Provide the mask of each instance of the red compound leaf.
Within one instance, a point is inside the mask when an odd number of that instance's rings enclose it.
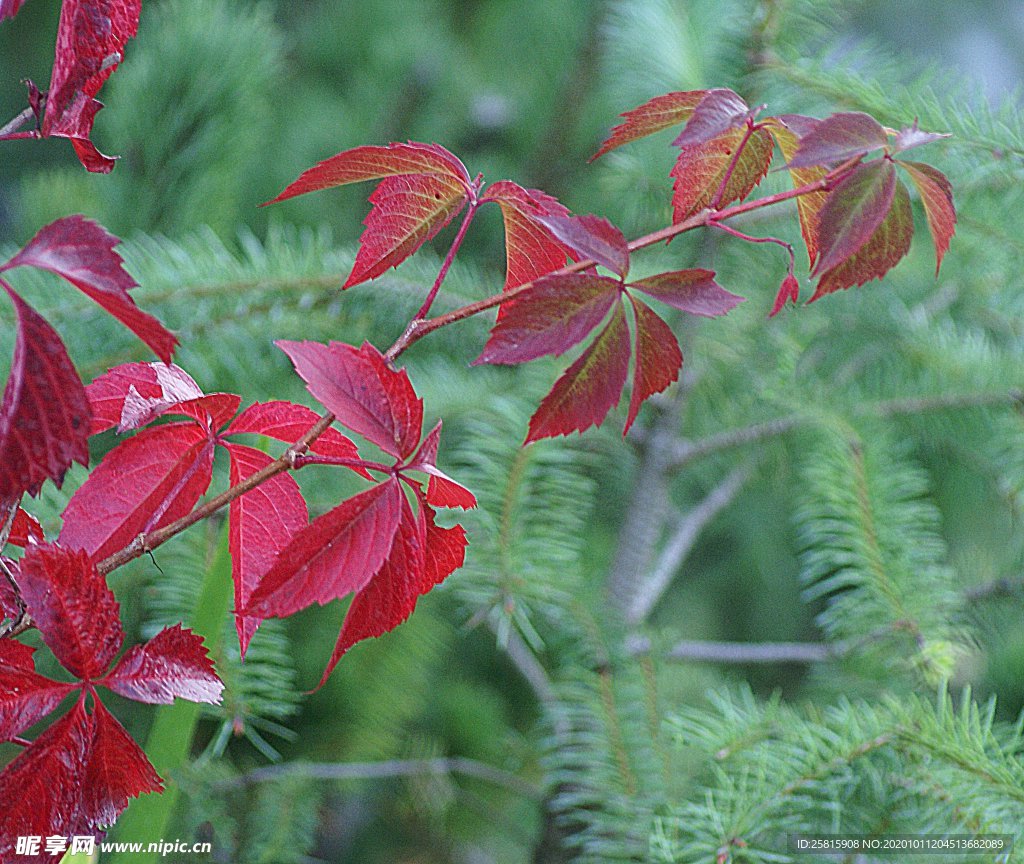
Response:
[[[341,658],[353,645],[364,639],[377,637],[395,628],[412,614],[420,596],[427,593],[463,564],[466,544],[465,534],[460,525],[446,530],[435,525],[435,513],[418,489],[414,488],[420,511],[415,515],[405,495],[401,496],[401,514],[390,553],[368,583],[356,593],[350,605],[332,655],[318,685],[322,687]]]
[[[85,391],[63,344],[55,330],[0,278],[0,284],[7,292],[15,306],[18,324],[14,354],[0,409],[0,502],[17,500],[26,491],[34,495],[48,477],[59,486],[72,462],[88,465],[89,408]]]
[[[14,587],[8,579],[4,578],[0,580],[0,622],[5,618],[13,620],[18,618],[22,612],[19,596]],[[19,570],[17,562],[4,556],[0,556],[0,561],[16,579]]]
[[[539,218],[549,216],[568,217],[570,212],[554,198],[539,190],[526,189],[510,181],[499,181],[488,188],[480,203],[494,202],[500,205],[504,221],[506,256],[507,261],[505,291],[531,281],[563,267],[570,252],[564,244],[559,242]]]
[[[762,181],[770,166],[773,146],[770,134],[763,128],[754,130],[745,144],[746,128],[732,128],[705,142],[683,146],[670,175],[673,179],[673,220],[678,222],[710,206],[725,182],[724,188],[717,206],[721,207],[744,198]],[[742,151],[730,173],[736,150],[742,146]]]
[[[630,283],[629,287],[643,292],[665,304],[689,314],[711,317],[723,316],[745,299],[730,292],[714,281],[715,272],[703,269],[689,269],[663,273]]]
[[[95,700],[91,719],[92,731],[77,817],[78,831],[94,832],[113,824],[128,805],[131,799],[147,793],[164,791],[162,781],[143,751],[123,727],[99,701]]]
[[[789,272],[782,282],[771,311],[770,310],[769,317],[773,317],[778,314],[788,301],[798,302],[799,298],[799,282],[793,274]]]
[[[425,439],[405,471],[413,470],[425,472],[429,477],[426,499],[428,503],[436,507],[471,509],[477,505],[475,496],[467,489],[440,470],[436,465],[442,424],[440,420]]]
[[[283,401],[252,404],[240,414],[222,434],[227,435],[248,433],[266,436],[289,444],[294,443],[313,427],[320,418],[314,411],[305,406]],[[358,452],[354,443],[334,428],[327,428],[310,446],[310,450],[321,455],[342,459],[358,459]],[[367,479],[373,479],[364,471],[354,468]]]
[[[525,444],[542,438],[568,434],[600,424],[619,399],[627,376],[630,356],[629,332],[623,308],[621,304],[615,307],[612,317],[593,342],[556,382],[531,419]]]
[[[814,301],[827,294],[856,285],[860,285],[874,278],[880,278],[904,256],[909,249],[913,232],[913,220],[908,191],[902,182],[896,182],[892,204],[888,213],[868,240],[852,255],[821,275],[816,292],[810,299]]]
[[[310,342],[277,341],[276,345],[290,357],[298,374],[305,380],[310,393],[337,417],[341,424],[363,436],[391,455],[403,459],[412,454],[418,445],[422,429],[423,406],[413,389],[405,370],[396,372],[389,368],[381,353],[367,342],[360,348],[334,341],[328,345]]]
[[[136,35],[142,0],[64,0],[61,10],[54,63],[41,133],[45,137],[55,136],[69,138],[82,164],[91,172],[110,173],[116,160],[100,153],[89,139],[95,115],[104,106],[94,98],[105,81],[122,60],[125,43]]]
[[[59,541],[66,547],[86,550],[95,560],[100,560],[126,547],[139,535],[163,526],[189,513],[209,487],[212,477],[214,446],[206,432],[193,423],[174,423],[145,430],[125,441],[109,453],[72,497],[63,514],[64,524]]]
[[[11,545],[24,548],[31,543],[41,543],[44,539],[44,533],[41,525],[35,518],[19,507],[16,512],[7,542]]]
[[[907,172],[920,195],[936,254],[936,275],[955,232],[957,218],[953,200],[952,186],[944,174],[931,166],[923,163],[904,161],[896,163]]]
[[[273,477],[231,502],[229,516],[230,521],[229,542],[236,609],[244,609],[256,585],[272,566],[277,555],[309,521],[305,501],[295,479],[286,472]],[[271,457],[259,450],[235,443],[227,443],[226,447],[231,457],[229,483],[235,486],[274,461]],[[249,642],[259,623],[259,619],[238,614],[235,619],[243,658]]]
[[[363,146],[339,153],[308,170],[268,204],[306,193],[355,182],[377,179],[381,181],[369,199],[373,206],[367,218],[353,270],[343,287],[347,288],[378,276],[391,267],[396,267],[451,221],[476,192],[464,166],[459,159],[439,145],[410,142],[406,144],[394,143],[387,146]]]
[[[19,266],[31,266],[50,271],[70,282],[131,330],[165,362],[169,362],[178,341],[156,318],[140,310],[128,293],[137,284],[123,267],[123,260],[113,249],[120,241],[96,223],[81,216],[71,216],[56,221],[40,230],[26,246],[2,267],[0,271]]]
[[[356,495],[319,517],[292,537],[249,598],[248,604],[240,611],[247,616],[261,618],[287,616],[315,603],[322,605],[364,587],[388,557],[401,517],[401,506],[404,496],[397,480],[391,479]]]
[[[630,296],[636,323],[636,337],[633,387],[626,424],[623,432],[624,436],[635,420],[641,405],[647,398],[664,390],[678,379],[683,359],[677,340],[668,325],[644,303]]]
[[[1,640],[0,645],[0,741],[6,741],[19,734],[55,709],[62,699],[75,687],[71,684],[53,681],[36,673],[33,658],[34,648],[11,640]]]
[[[353,644],[364,639],[379,636],[404,622],[412,612],[420,595],[434,586],[424,586],[424,532],[405,496],[401,494],[397,528],[389,554],[366,584],[356,592],[348,610],[334,650],[322,676],[319,687],[323,685],[341,658]]]
[[[620,230],[604,218],[588,214],[580,216],[543,216],[537,218],[557,239],[581,258],[591,259],[624,279],[629,269],[629,250],[625,239]]]
[[[424,522],[424,546],[425,550],[424,563],[424,585],[431,586],[439,584],[464,563],[467,541],[465,532],[460,524],[449,528],[440,527],[435,524],[436,513],[425,500],[421,493],[416,492]]]
[[[810,133],[820,121],[816,119],[797,115],[784,115],[777,118],[769,118],[765,122],[787,162],[793,158],[799,146],[800,138]],[[802,234],[808,254],[810,264],[812,268],[818,255],[818,230],[819,214],[829,194],[822,190],[801,195],[796,201]],[[824,179],[828,169],[818,166],[806,168],[790,168],[789,172],[794,189]]]
[[[834,167],[853,158],[863,156],[888,144],[888,138],[884,127],[867,114],[857,112],[836,113],[818,122],[805,134],[801,135],[799,146],[788,164],[790,168],[806,168],[816,166]]]
[[[161,631],[147,643],[129,648],[106,677],[97,682],[123,697],[151,704],[170,704],[177,698],[212,704],[219,702],[223,688],[200,637],[188,629],[176,625]]]
[[[704,90],[678,91],[658,96],[638,107],[622,114],[623,122],[614,127],[610,135],[590,160],[594,160],[608,152],[627,143],[679,124],[689,118],[708,91]]]
[[[0,861],[9,862],[28,859],[15,854],[17,838],[27,836],[41,837],[91,833],[78,817],[92,739],[92,721],[81,698],[69,713],[41,733],[37,739],[0,772]]]
[[[127,363],[113,368],[93,380],[86,388],[92,413],[91,435],[116,426],[118,433],[139,428],[172,407],[202,397],[203,392],[196,382],[179,366],[160,363]]]
[[[13,18],[26,0],[0,0],[0,20],[7,18]]]
[[[705,144],[730,130],[743,128],[751,113],[749,106],[732,90],[724,88],[717,88],[706,91],[702,99],[697,105],[682,132],[672,144],[681,148]]]
[[[474,363],[516,364],[533,360],[546,355],[560,355],[581,341],[600,324],[620,295],[621,283],[615,279],[589,274],[569,274],[542,278],[503,305],[503,314],[496,323],[482,352]]]
[[[820,213],[819,230],[820,256],[814,271],[815,276],[831,270],[854,255],[874,234],[891,209],[897,184],[895,166],[886,158],[859,165],[833,189]]]
[[[78,678],[92,680],[103,674],[122,645],[123,637],[119,615],[119,606],[102,575],[84,552],[74,551],[52,544],[31,546],[20,561],[19,584],[26,606],[44,641],[64,667]]]

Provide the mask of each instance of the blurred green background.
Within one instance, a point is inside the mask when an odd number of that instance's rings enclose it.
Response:
[[[275,397],[309,401],[274,338],[392,342],[429,287],[453,229],[397,271],[342,295],[371,187],[334,190],[259,209],[305,168],[349,146],[409,139],[441,143],[489,181],[508,178],[549,191],[574,211],[607,215],[630,237],[668,223],[671,152],[665,135],[588,166],[587,162],[619,112],[667,90],[729,85],[773,113],[869,110],[890,126],[913,121],[957,136],[926,155],[953,177],[962,216],[960,233],[938,282],[922,219],[911,255],[886,281],[765,321],[786,262],[764,248],[691,236],[638,260],[636,267],[714,265],[722,283],[750,300],[728,319],[682,329],[689,389],[684,404],[645,409],[641,426],[651,430],[668,415],[686,441],[788,414],[839,413],[883,454],[923,480],[944,545],[943,571],[957,589],[1007,579],[1007,595],[946,615],[918,648],[927,655],[915,669],[894,671],[878,655],[845,664],[724,667],[670,663],[659,669],[656,718],[704,701],[704,691],[746,681],[760,697],[779,690],[797,703],[931,685],[930,664],[983,695],[997,694],[999,717],[1012,721],[1024,705],[1024,641],[1019,627],[1020,499],[1024,486],[1019,417],[1011,410],[865,419],[865,405],[948,393],[1004,393],[1020,385],[1020,122],[1013,93],[1024,66],[1024,17],[1019,3],[944,4],[871,0],[850,3],[635,0],[478,0],[474,2],[146,0],[138,38],[104,89],[93,141],[121,159],[111,176],[87,175],[64,140],[5,143],[0,154],[0,247],[12,249],[59,215],[85,212],[125,239],[124,255],[141,286],[135,296],[182,336],[178,361],[207,389],[239,391],[246,403]],[[225,707],[204,713],[189,761],[172,775],[183,793],[169,836],[210,838],[217,862],[568,862],[584,847],[569,841],[592,802],[566,797],[576,775],[657,751],[611,724],[567,744],[563,733],[587,710],[628,713],[644,705],[630,689],[601,689],[605,667],[626,637],[604,597],[645,456],[641,443],[621,440],[622,407],[599,432],[519,450],[528,417],[562,365],[550,361],[519,369],[467,369],[485,339],[487,321],[472,321],[421,342],[406,357],[430,418],[445,418],[444,465],[481,495],[481,510],[465,517],[472,543],[467,568],[421,602],[409,624],[347,656],[325,689],[306,698],[328,655],[343,612],[334,606],[266,625],[241,667],[226,632],[217,656],[229,686]],[[677,639],[810,640],[855,636],[820,619],[828,601],[808,594],[806,507],[813,483],[807,457],[821,442],[801,429],[740,452],[719,453],[671,477],[648,565],[675,524],[734,468],[748,473],[742,492],[702,532],[641,632],[660,651]],[[220,525],[190,533],[111,578],[136,639],[190,615],[204,575],[216,569]],[[128,359],[148,359],[142,346],[53,281],[18,272],[18,284],[61,331],[86,378]],[[24,107],[21,77],[48,82],[59,3],[29,0],[16,19],[0,26],[0,118]],[[244,772],[279,762],[406,764],[441,757],[474,760],[517,776],[493,781],[449,771],[333,782],[298,774],[247,786]],[[497,210],[477,219],[440,302],[446,308],[499,291],[505,270]],[[357,487],[329,472],[299,477],[316,513]],[[45,491],[38,510],[53,532],[65,497],[85,476],[76,467],[63,493]],[[745,230],[797,239],[792,213],[751,221]],[[114,700],[117,713],[143,741],[155,711]],[[669,803],[698,789],[686,760],[672,763]],[[618,779],[627,808],[650,817],[642,788]],[[654,671],[634,661],[622,675],[641,688]],[[642,853],[599,850],[589,860],[644,860]],[[0,348],[10,357],[11,315],[5,308]],[[96,458],[116,443],[109,433],[95,442]],[[784,189],[785,177],[772,173],[764,188]]]

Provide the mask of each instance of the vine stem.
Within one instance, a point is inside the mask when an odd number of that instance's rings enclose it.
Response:
[[[421,308],[416,314],[415,319],[421,319],[428,315],[436,297],[467,232],[469,226],[479,206],[479,202],[474,194],[463,220],[442,264],[437,277]]]
[[[754,244],[763,244],[768,243],[777,245],[783,248],[789,255],[788,273],[792,275],[795,269],[795,253],[792,244],[775,237],[756,237],[740,231],[722,222],[716,221],[711,226],[732,236]]]
[[[706,209],[681,221],[638,238],[628,244],[629,252],[633,252],[668,240],[699,227],[712,227],[724,220],[812,193],[829,189],[862,159],[856,155],[818,180],[795,188],[719,210]],[[385,358],[392,362],[420,339],[439,328],[468,318],[499,305],[524,293],[533,287],[536,280],[521,284],[514,288],[432,318],[414,318],[403,333],[385,353]],[[596,265],[592,259],[584,259],[547,274],[543,278],[580,272]]]
[[[21,137],[35,137],[36,132],[26,133],[17,133],[20,128],[34,117],[34,113],[31,107],[27,107],[10,121],[0,128],[0,139],[8,138],[16,133]]]

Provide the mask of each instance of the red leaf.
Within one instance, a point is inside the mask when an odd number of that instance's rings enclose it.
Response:
[[[273,477],[231,502],[229,544],[232,561],[235,607],[238,611],[244,608],[261,577],[269,570],[277,555],[309,521],[305,501],[294,478],[285,472]],[[260,450],[229,442],[226,446],[231,458],[229,481],[232,487],[275,461]],[[259,622],[258,618],[236,615],[236,627],[243,657]]]
[[[672,307],[690,314],[711,317],[723,316],[745,299],[728,291],[714,281],[715,272],[703,269],[689,269],[664,273],[630,283],[629,287],[639,290]]]
[[[83,386],[60,338],[54,329],[4,282],[0,280],[15,306],[18,320],[18,329],[13,358],[0,409],[0,501],[17,500],[25,490],[34,495],[48,477],[59,486],[72,461],[88,465],[89,406]]]
[[[863,246],[853,255],[822,275],[815,293],[809,300],[813,301],[829,293],[864,283],[873,278],[880,278],[904,256],[909,249],[913,231],[913,220],[908,191],[902,182],[897,182],[892,205],[881,224]]]
[[[358,147],[338,154],[308,170],[268,204],[309,192],[354,182],[383,178],[369,199],[373,206],[367,218],[353,270],[343,288],[347,288],[373,278],[399,264],[440,231],[463,207],[474,192],[468,173],[458,158],[438,145],[410,142],[406,144],[393,143],[385,147],[373,146]]]
[[[12,18],[16,15],[24,0],[0,0],[0,20],[7,18]]]
[[[81,797],[75,831],[70,833],[92,832],[112,825],[126,808],[130,800],[142,794],[163,791],[163,783],[143,751],[123,727],[99,701],[95,699],[92,716],[92,734],[84,778],[80,791]]]
[[[95,679],[107,669],[123,643],[118,604],[103,577],[85,553],[49,544],[30,547],[21,560],[19,584],[26,606],[44,641],[62,665],[77,677],[86,680]]]
[[[721,207],[746,197],[763,178],[770,167],[773,147],[771,137],[765,129],[757,129],[750,135],[726,182],[726,176],[732,164],[736,149],[742,145],[746,132],[743,127],[729,130],[706,142],[682,147],[680,154],[669,176],[674,177],[673,192],[673,220],[678,222],[710,206],[725,180],[724,190],[717,206]]]
[[[391,267],[396,267],[442,230],[466,204],[468,195],[461,180],[444,175],[428,174],[384,178],[369,198],[372,208],[364,223],[366,227],[360,239],[360,247],[351,273],[342,288],[348,288],[379,276]]]
[[[806,136],[821,121],[800,115],[784,115],[766,120],[767,126],[787,161],[792,159],[799,145],[801,136]],[[796,200],[802,235],[807,249],[810,264],[812,268],[818,255],[818,233],[819,213],[829,195],[823,190],[800,195]],[[794,189],[823,179],[827,174],[827,169],[820,167],[798,169],[790,169],[789,172]]]
[[[424,175],[437,175],[460,181],[465,191],[469,193],[471,182],[467,170],[458,158],[439,145],[410,142],[392,144],[385,146],[363,146],[344,151],[307,170],[275,198],[265,204],[276,203],[299,195],[347,184],[393,176]]]
[[[162,410],[160,414],[180,415],[190,417],[211,435],[234,416],[241,403],[241,397],[235,394],[225,393],[212,393],[196,399],[174,405]]]
[[[771,311],[768,317],[774,317],[783,308],[787,301],[798,302],[799,298],[799,282],[793,274],[789,272],[782,282]]]
[[[416,492],[425,526],[424,533],[425,539],[424,584],[430,586],[439,584],[453,572],[463,565],[467,543],[465,531],[459,524],[449,528],[438,527],[435,523],[435,512],[424,499],[421,493]]]
[[[500,205],[504,221],[507,268],[505,290],[530,282],[565,265],[568,251],[537,218],[541,216],[569,217],[569,211],[554,198],[539,190],[527,190],[510,181],[500,181],[489,187],[481,202],[493,201]]]
[[[569,274],[544,277],[502,305],[504,313],[495,325],[483,350],[473,365],[485,363],[512,364],[530,361],[546,355],[560,355],[581,341],[599,325],[619,296],[622,284],[617,280],[591,274]]]
[[[220,702],[223,685],[217,675],[200,636],[178,625],[164,629],[146,644],[133,646],[124,654],[110,673],[98,683],[127,698],[151,704],[171,704],[175,698],[214,704]]]
[[[354,496],[316,519],[308,526],[297,533],[282,551],[250,597],[248,605],[242,611],[247,615],[262,618],[287,616],[314,603],[322,605],[364,587],[389,554],[401,516],[401,504],[404,497],[397,480],[391,479]]]
[[[580,216],[538,216],[537,220],[553,234],[555,238],[580,256],[594,261],[625,279],[629,266],[629,249],[622,232],[607,220],[594,215],[587,214]]]
[[[632,141],[649,135],[678,124],[689,118],[707,91],[702,90],[668,93],[654,98],[644,104],[621,115],[625,120],[613,128],[612,133],[589,161],[594,160],[613,149]]]
[[[53,681],[36,673],[32,656],[34,649],[15,640],[0,640],[0,741],[6,741],[17,735],[51,712],[75,686],[71,684]]]
[[[124,268],[122,258],[113,249],[120,241],[96,223],[81,216],[71,216],[56,221],[40,230],[33,239],[0,270],[21,266],[32,266],[52,272],[70,282],[131,330],[165,362],[169,362],[178,340],[157,319],[139,309],[128,293],[137,284]],[[78,5],[74,0],[68,0],[63,9]]]
[[[717,88],[706,91],[702,99],[697,105],[682,132],[673,142],[673,146],[682,147],[705,144],[728,130],[743,127],[751,112],[749,107],[734,91],[724,88]]]
[[[417,470],[429,474],[428,489],[426,499],[430,504],[440,507],[458,507],[466,510],[475,507],[477,503],[475,497],[469,490],[446,475],[436,465],[442,424],[440,420],[425,439],[406,470]]]
[[[392,371],[378,350],[368,343],[357,349],[353,346],[337,342],[326,345],[310,342],[282,341],[274,343],[290,357],[298,374],[307,382],[309,392],[338,418],[340,423],[368,439],[389,454],[401,458],[409,456],[418,445],[422,428],[422,400],[417,398],[405,370]]]
[[[556,382],[531,419],[525,444],[542,438],[568,434],[573,431],[583,431],[593,425],[599,425],[613,406],[618,402],[627,376],[630,356],[629,333],[622,304],[616,306],[612,317],[593,342]]]
[[[7,542],[11,545],[25,548],[30,542],[41,543],[44,539],[44,533],[39,521],[19,507],[16,513]]]
[[[863,155],[887,145],[888,139],[884,128],[873,118],[866,114],[858,112],[836,113],[820,121],[807,134],[802,136],[798,148],[788,164],[789,168],[805,168],[815,166],[834,167],[854,157]]]
[[[818,275],[834,268],[857,252],[875,232],[890,211],[897,182],[894,165],[888,159],[880,159],[858,166],[831,191],[820,213],[819,236],[821,256],[812,274]]]
[[[92,381],[86,388],[93,416],[90,434],[96,434],[117,425],[118,432],[139,428],[172,406],[202,397],[204,392],[192,378],[178,366],[161,363],[128,363],[114,367]]]
[[[282,442],[293,444],[312,428],[320,418],[318,414],[305,406],[283,401],[273,401],[264,403],[255,403],[243,411],[223,434],[227,435],[248,433],[266,436]],[[345,459],[359,459],[355,444],[331,426],[310,445],[310,450],[321,455]],[[372,479],[364,470],[360,473],[368,479]]]
[[[92,735],[92,719],[86,714],[81,698],[68,714],[42,732],[37,739],[0,772],[0,861],[27,860],[15,854],[17,838],[27,836],[44,837],[58,835],[66,838],[76,833],[78,812]]]
[[[5,578],[0,580],[0,622],[5,618],[15,620],[21,613],[20,599],[9,580]],[[19,569],[16,561],[0,555],[0,561],[16,579]]]
[[[945,175],[931,166],[923,163],[902,161],[897,163],[907,172],[914,183],[921,198],[930,232],[936,252],[936,275],[954,234],[957,219],[953,199],[952,187]]]
[[[373,574],[369,582],[356,593],[350,605],[334,649],[318,686],[323,685],[341,658],[353,644],[364,639],[379,636],[393,629],[407,619],[414,609],[419,596],[434,586],[425,584],[424,551],[425,534],[403,493],[400,502],[400,513],[396,514],[398,524],[391,549],[377,572]]]
[[[677,340],[668,325],[644,303],[630,296],[636,318],[636,338],[633,387],[627,420],[622,434],[626,434],[636,418],[642,403],[653,394],[663,391],[673,382],[677,380],[683,359]]]
[[[193,423],[174,423],[145,430],[125,441],[109,453],[72,497],[63,514],[64,524],[59,540],[65,547],[84,549],[97,561],[124,548],[139,535],[163,526],[187,514],[209,487],[212,477],[214,446],[203,431]]]
[[[125,43],[136,34],[142,0],[63,0],[58,31],[55,59],[42,129],[43,137],[56,136],[70,138],[83,164],[88,170],[106,173],[112,169],[115,160],[100,154],[89,140],[95,114],[103,105],[93,98],[122,59]]]

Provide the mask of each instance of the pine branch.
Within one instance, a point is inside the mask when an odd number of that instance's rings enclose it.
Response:
[[[648,616],[669,587],[677,570],[689,554],[704,528],[716,517],[719,512],[731,503],[750,477],[751,471],[749,466],[744,465],[735,469],[685,515],[664,547],[655,567],[634,589],[625,615],[627,623],[632,626],[640,625]],[[637,486],[645,495],[647,490]]]
[[[778,642],[749,643],[713,641],[684,640],[675,644],[665,655],[669,660],[735,664],[819,663],[842,658],[849,653],[848,643]]]
[[[665,400],[652,409],[653,416],[639,447],[639,462],[630,503],[626,510],[614,559],[607,580],[607,592],[613,604],[624,613],[628,614],[637,585],[649,568],[656,544],[660,538],[669,510],[668,486],[669,480],[668,464],[678,435],[682,397],[681,391],[676,390]]]
[[[390,760],[377,762],[321,763],[295,762],[266,766],[229,779],[218,781],[212,785],[216,788],[232,788],[296,777],[312,780],[368,780],[415,776],[456,774],[470,777],[502,787],[528,798],[538,800],[543,797],[541,790],[516,775],[477,760],[461,757],[411,760]]]
[[[802,426],[811,425],[820,419],[813,415],[793,414],[718,433],[693,441],[685,441],[679,444],[668,469],[677,473],[692,462],[722,451],[782,435]],[[886,418],[959,408],[1021,405],[1024,401],[1024,391],[1015,388],[1007,391],[941,394],[934,396],[899,398],[862,405],[855,412],[856,416]]]

